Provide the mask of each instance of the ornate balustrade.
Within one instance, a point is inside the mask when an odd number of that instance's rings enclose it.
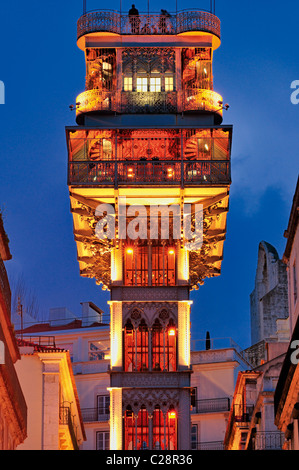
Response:
[[[202,89],[189,89],[182,92],[134,92],[130,91],[116,92],[103,91],[96,89],[83,91],[76,99],[76,115],[77,117],[85,113],[98,112],[137,113],[154,113],[158,114],[169,113],[186,112],[190,111],[197,112],[210,112],[217,113],[222,120],[222,97],[217,93],[212,90]]]
[[[255,433],[254,440],[254,450],[282,450],[283,445],[285,440],[285,438],[284,434],[279,431],[258,431]]]
[[[213,112],[219,114],[222,118],[223,110],[222,105],[223,101],[222,96],[212,90],[204,89],[187,89],[182,92],[182,111],[200,111]]]
[[[230,184],[230,161],[213,161],[209,160],[203,161],[173,161],[149,160],[139,161],[135,160],[133,161],[77,161],[69,162],[69,184],[87,185],[100,184],[104,185],[139,184],[148,184],[157,185],[166,183],[170,185],[187,184]]]
[[[214,15],[208,11],[190,10],[182,11],[165,16],[154,13],[142,13],[137,16],[129,16],[116,11],[100,10],[88,12],[79,18],[77,24],[77,39],[86,34],[98,32],[107,32],[116,34],[131,35],[139,34],[144,35],[179,34],[191,32],[203,32],[210,33],[220,38],[220,20]]]

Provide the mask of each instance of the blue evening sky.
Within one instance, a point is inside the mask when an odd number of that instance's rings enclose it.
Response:
[[[76,21],[82,13],[82,0],[16,1],[2,3],[0,38],[1,50],[0,79],[5,85],[5,104],[0,106],[0,147],[1,163],[0,208],[3,213],[13,259],[5,264],[13,283],[20,275],[38,300],[41,318],[46,318],[49,308],[65,306],[75,313],[81,312],[80,302],[92,301],[108,313],[107,301],[109,294],[100,290],[93,280],[80,278],[73,235],[66,175],[67,167],[67,154],[65,138],[65,126],[75,124],[75,115],[68,109],[78,94],[84,90],[85,68],[83,52],[76,47]],[[244,2],[216,0],[216,15],[220,18],[222,27],[222,45],[214,54],[214,88],[231,107],[224,114],[224,124],[233,124],[232,169],[232,186],[221,277],[207,280],[203,287],[190,295],[194,303],[192,313],[192,339],[204,338],[208,329],[212,338],[231,337],[244,348],[250,345],[250,313],[249,296],[254,286],[259,241],[264,240],[274,245],[282,257],[285,245],[284,232],[286,228],[298,174],[298,139],[299,107],[290,103],[291,82],[299,78],[298,49],[298,29],[299,3],[294,1],[279,2]],[[177,3],[166,0],[162,2],[150,1],[149,10],[159,12],[161,7],[174,12]],[[196,8],[209,9],[210,1],[204,0],[200,3],[180,0],[177,4],[178,9]],[[105,8],[108,4],[95,0],[87,0],[87,10]],[[147,1],[135,1],[139,11],[147,11]],[[108,8],[120,10],[120,2],[111,1]],[[122,1],[122,10],[127,12],[132,2]]]

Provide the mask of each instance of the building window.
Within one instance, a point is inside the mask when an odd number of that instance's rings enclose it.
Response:
[[[100,431],[96,433],[96,450],[109,450],[110,448],[110,433],[107,431]]]
[[[124,345],[125,349],[124,360],[124,368],[126,372],[139,371],[147,371],[149,367],[149,344],[148,329],[144,321],[142,321],[138,328],[135,330],[130,322],[126,325],[124,332]]]
[[[197,450],[198,434],[198,425],[192,425],[191,428],[191,450]]]
[[[176,351],[176,329],[174,325],[170,322],[167,328],[163,328],[158,320],[153,324],[152,335],[152,370],[157,371],[176,371],[176,358],[177,354]]]
[[[147,77],[137,77],[137,92],[147,92],[148,90],[148,81]]]
[[[293,269],[293,284],[294,300],[294,304],[296,304],[297,298],[297,293],[298,295],[297,288],[297,281],[296,264],[294,260]]]
[[[149,248],[147,245],[142,247],[126,248],[124,259],[124,284],[134,286],[144,286],[149,285],[149,281],[151,281],[151,285],[171,286],[175,285],[175,252],[174,248],[165,246],[153,246]],[[149,266],[148,260],[151,256],[151,266]]]
[[[166,92],[170,92],[173,91],[174,88],[173,83],[173,76],[165,76],[165,90]]]
[[[94,341],[96,342],[89,342],[89,350],[88,357],[90,361],[97,360],[101,360],[105,358],[105,354],[104,352],[99,345],[98,342]]]
[[[161,90],[161,78],[159,77],[151,77],[150,80],[150,92],[160,92]]]
[[[110,411],[110,396],[108,395],[101,395],[97,396],[97,407],[98,417],[99,421],[107,420],[109,419]]]
[[[127,408],[125,415],[124,421],[125,441],[125,450],[144,450],[149,449],[149,421],[148,412],[144,406],[139,410],[137,418],[135,417],[131,409]]]
[[[177,450],[177,414],[174,408],[170,408],[166,416],[164,416],[159,406],[156,406],[153,413],[153,450]]]
[[[124,91],[132,91],[133,87],[133,81],[132,77],[124,77]]]
[[[195,388],[192,388],[190,393],[191,403],[191,407],[196,409],[197,393],[197,387],[193,387]]]

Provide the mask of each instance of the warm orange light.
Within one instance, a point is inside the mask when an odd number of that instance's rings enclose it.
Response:
[[[171,336],[175,336],[175,329],[171,328],[173,329],[169,329],[168,331],[168,335]]]
[[[168,174],[167,175],[168,177],[172,177],[173,175],[173,169],[172,168],[168,168],[167,170]]]
[[[175,254],[174,250],[172,249],[171,248],[168,252],[168,254],[173,255]]]
[[[176,413],[177,412],[173,411],[168,413],[169,417],[169,419],[175,419],[176,417]]]
[[[129,254],[133,254],[133,249],[129,248],[127,248],[126,253]]]

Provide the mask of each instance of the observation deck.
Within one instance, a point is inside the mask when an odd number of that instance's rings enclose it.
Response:
[[[213,35],[213,47],[216,48],[220,45],[220,19],[210,12],[193,9],[191,10],[184,10],[172,13],[168,13],[164,17],[159,13],[141,13],[137,16],[130,16],[126,13],[110,10],[97,10],[88,12],[79,18],[77,24],[77,35],[78,47],[82,46],[81,38],[90,34],[100,34],[105,35],[109,34],[118,35],[140,35],[144,36],[148,35],[152,36],[163,35],[175,35],[206,34]]]
[[[127,92],[129,91],[115,92],[103,91],[96,89],[83,91],[76,99],[76,119],[78,124],[82,124],[85,114],[93,114],[99,112],[128,114],[139,113],[159,114],[186,113],[198,112],[215,115],[215,120],[216,124],[222,123],[223,109],[222,105],[223,101],[222,96],[212,90],[206,89],[193,89],[181,91],[161,92]]]

